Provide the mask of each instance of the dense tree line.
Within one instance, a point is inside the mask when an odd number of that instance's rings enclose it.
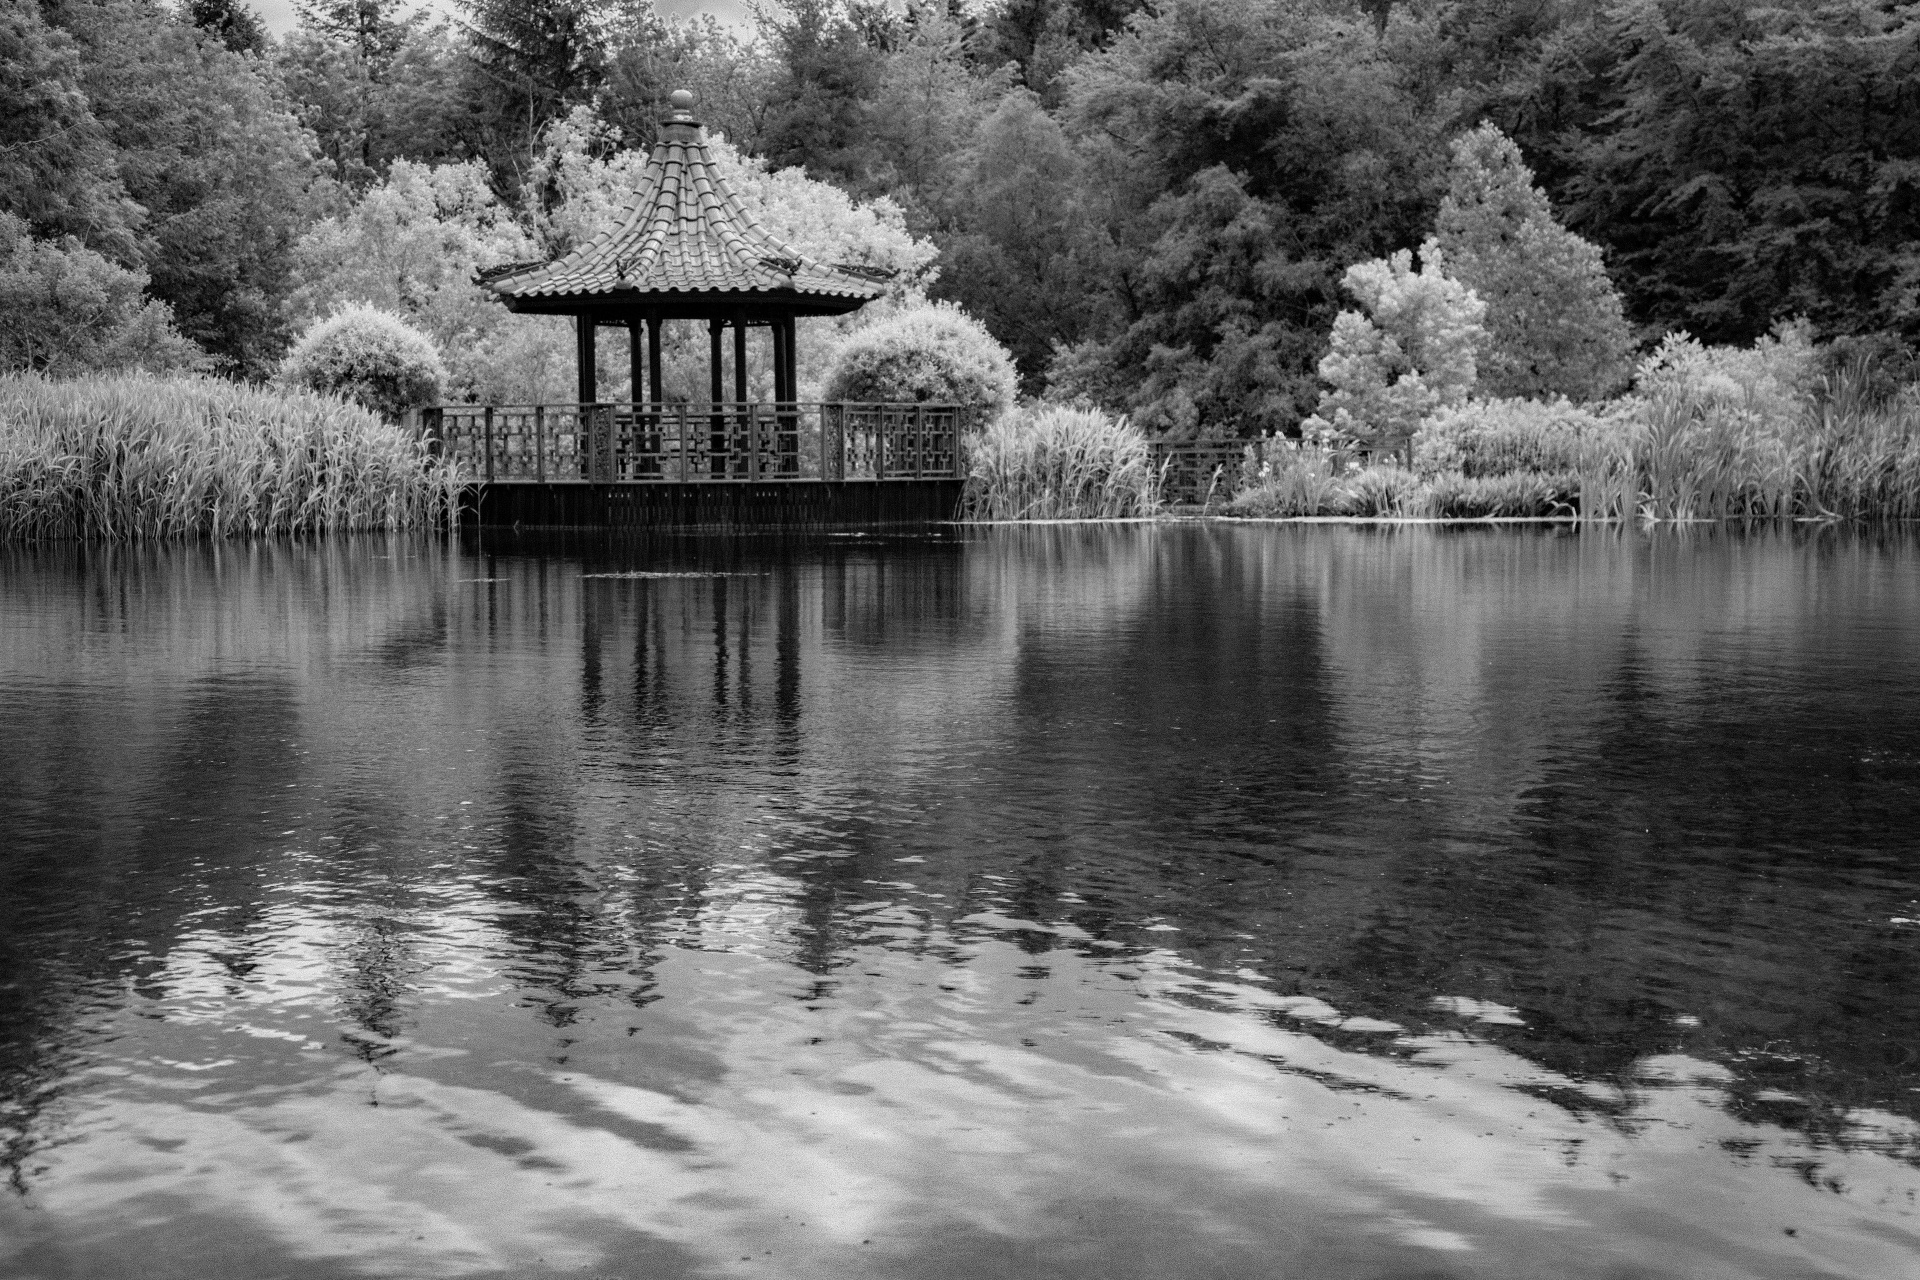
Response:
[[[556,252],[551,130],[590,109],[601,150],[646,145],[670,90],[693,87],[704,119],[745,153],[832,182],[860,201],[887,197],[942,254],[932,291],[978,314],[1015,355],[1025,391],[1090,396],[1157,430],[1210,434],[1297,429],[1323,393],[1319,375],[1352,266],[1435,241],[1485,289],[1521,290],[1445,213],[1463,139],[1490,122],[1481,150],[1517,147],[1516,217],[1577,272],[1611,276],[1631,339],[1646,347],[1673,329],[1713,342],[1750,342],[1787,317],[1806,317],[1817,336],[1902,349],[1920,334],[1920,4],[1887,0],[1812,0],[1771,8],[1718,0],[774,0],[749,34],[706,21],[664,21],[646,0],[465,0],[456,21],[408,12],[398,0],[308,0],[295,30],[275,41],[240,0],[0,0],[0,207],[39,242],[93,254],[88,271],[127,271],[221,369],[259,377],[289,344],[301,234],[384,182],[396,166],[473,162],[540,252]],[[1497,375],[1522,388],[1530,375],[1509,360]]]

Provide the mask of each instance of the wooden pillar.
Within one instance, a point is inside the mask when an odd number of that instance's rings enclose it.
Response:
[[[578,401],[584,404],[596,402],[595,340],[596,325],[592,316],[583,314],[576,318],[577,376]]]
[[[777,318],[770,322],[769,331],[773,352],[774,374],[774,399],[778,402],[784,402],[792,398],[788,390],[789,379],[788,354],[785,338],[785,321]]]
[[[776,400],[786,404],[797,400],[797,380],[794,337],[794,317],[786,316],[775,320],[771,330],[777,355],[776,366]],[[797,474],[799,461],[798,417],[790,412],[779,415],[779,435],[778,448],[782,459],[781,470],[788,474]]]
[[[783,323],[786,354],[787,386],[786,397],[789,401],[798,400],[797,360],[797,339],[796,320],[791,316],[787,316]]]
[[[734,398],[737,403],[745,403],[748,398],[747,359],[747,325],[744,317],[737,317],[734,323]]]
[[[723,321],[715,317],[709,321],[710,350],[710,371],[709,472],[714,478],[723,477],[727,473],[729,453],[726,421],[719,408],[724,396],[723,369]]]
[[[643,322],[640,318],[631,318],[628,324],[630,370],[630,401],[637,403],[644,400],[644,352],[642,328]]]
[[[648,342],[648,390],[650,403],[657,405],[663,403],[662,382],[662,319],[656,316],[647,318]]]

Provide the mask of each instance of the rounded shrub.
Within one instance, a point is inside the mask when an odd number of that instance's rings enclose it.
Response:
[[[311,325],[297,340],[282,365],[280,377],[287,385],[340,395],[390,419],[397,419],[406,409],[438,399],[448,376],[438,350],[432,340],[397,316],[368,304],[350,305]]]
[[[1441,408],[1423,420],[1412,440],[1413,467],[1424,477],[1455,471],[1473,478],[1505,475],[1519,472],[1558,473],[1578,470],[1588,450],[1619,433],[1594,413],[1563,398],[1552,401],[1509,399],[1472,400],[1457,406]]]
[[[987,420],[995,419],[1012,404],[1016,390],[1016,373],[1010,354],[980,323],[953,304],[928,304],[903,309],[855,331],[838,347],[824,380],[822,398],[827,401],[976,403],[984,406]]]

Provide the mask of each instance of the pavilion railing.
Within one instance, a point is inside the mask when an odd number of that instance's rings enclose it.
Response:
[[[781,402],[693,404],[618,403],[518,405],[438,405],[420,410],[421,426],[433,450],[476,481],[553,483],[700,483],[963,478],[967,470],[962,437],[975,420],[975,406],[944,403]]]

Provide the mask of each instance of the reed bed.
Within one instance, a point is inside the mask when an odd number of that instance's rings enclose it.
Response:
[[[1342,477],[1343,463],[1338,453],[1315,444],[1271,441],[1265,460],[1256,469],[1246,468],[1243,484],[1226,505],[1227,514],[1263,518],[1279,518],[1350,514],[1354,495]]]
[[[1414,441],[1414,468],[1354,467],[1343,455],[1316,445],[1275,443],[1257,474],[1250,469],[1226,510],[1248,516],[1390,516],[1452,519],[1525,516],[1688,522],[1742,519],[1903,520],[1920,518],[1920,387],[1892,396],[1876,395],[1870,369],[1855,369],[1829,377],[1814,391],[1794,399],[1758,396],[1732,384],[1716,387],[1660,386],[1648,394],[1589,408],[1518,401],[1475,402],[1430,418]]]
[[[444,520],[454,508],[457,480],[413,433],[338,399],[302,391],[257,388],[210,379],[120,375],[54,381],[35,375],[0,375],[0,539],[95,538],[121,540],[202,535],[223,536],[420,527]]]
[[[964,498],[963,519],[980,521],[1139,517],[1154,514],[1162,505],[1160,482],[1145,435],[1122,418],[1113,418],[1094,410],[1057,406],[1041,406],[1010,411],[988,427],[971,443],[969,478]]]
[[[1910,396],[1877,401],[1867,393],[1868,379],[1856,372],[1836,375],[1793,414],[1765,413],[1739,400],[1680,395],[1655,395],[1615,440],[1600,443],[1582,466],[1582,512],[1589,518],[1637,518],[1672,522],[1781,518],[1870,520],[1920,518],[1920,404]]]

